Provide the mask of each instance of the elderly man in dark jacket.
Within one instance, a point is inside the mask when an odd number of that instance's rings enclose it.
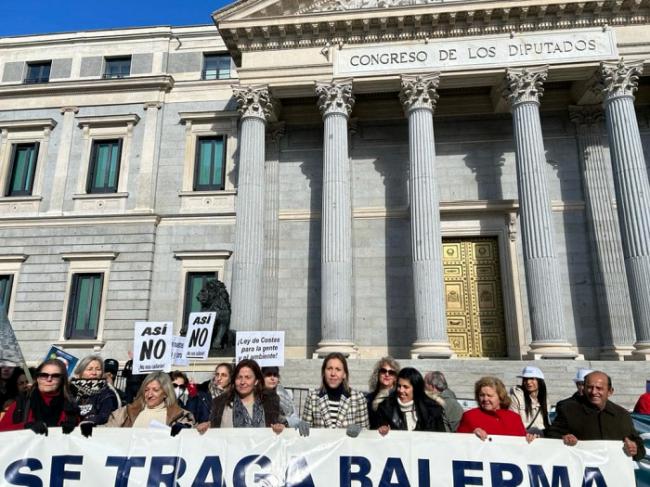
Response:
[[[645,456],[645,450],[642,439],[634,428],[630,414],[623,408],[610,401],[609,397],[613,394],[611,379],[607,374],[596,370],[585,377],[585,395],[572,401],[562,401],[557,407],[557,415],[553,423],[546,431],[546,438],[561,438],[566,445],[572,446],[583,440],[618,440],[623,441],[623,448],[626,454],[638,461]]]

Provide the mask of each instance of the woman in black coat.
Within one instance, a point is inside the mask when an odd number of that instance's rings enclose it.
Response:
[[[410,431],[432,431],[445,432],[443,416],[443,408],[425,394],[424,380],[421,374],[414,368],[407,367],[400,370],[397,379],[397,390],[380,404],[378,409],[379,425],[378,431],[381,435],[385,435],[392,429]]]

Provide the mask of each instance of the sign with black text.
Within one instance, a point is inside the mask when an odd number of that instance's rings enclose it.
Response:
[[[155,371],[162,371],[167,372],[171,371],[172,361],[172,332],[173,326],[172,322],[135,322],[134,333],[133,374],[144,374]]]
[[[189,314],[188,326],[183,357],[189,360],[203,360],[208,358],[214,326],[216,319],[216,312],[195,312]]]
[[[189,365],[189,361],[184,357],[184,351],[186,340],[185,336],[174,335],[172,338],[172,366],[185,366]]]
[[[280,367],[284,366],[284,331],[269,331],[239,332],[236,333],[236,362],[246,359],[251,359],[256,361],[261,367],[268,366],[276,366]]]

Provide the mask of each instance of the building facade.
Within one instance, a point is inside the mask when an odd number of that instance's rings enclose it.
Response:
[[[647,359],[650,355],[650,189],[646,164],[650,132],[650,84],[642,73],[650,52],[650,4],[641,2],[459,2],[326,0],[239,1],[213,14],[213,26],[146,28],[0,38],[0,187],[2,191],[0,276],[11,321],[28,359],[37,360],[53,342],[79,355],[92,350],[124,360],[131,346],[134,320],[173,321],[178,331],[205,279],[216,274],[228,286],[232,303],[232,329],[286,331],[287,358],[310,358],[336,349],[355,357],[450,358],[457,357],[528,358]]]

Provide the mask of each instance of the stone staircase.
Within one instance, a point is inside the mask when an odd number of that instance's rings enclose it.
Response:
[[[441,370],[445,375],[450,387],[459,398],[474,399],[473,387],[476,380],[485,375],[493,375],[502,379],[508,389],[522,381],[516,377],[527,364],[538,366],[544,373],[550,400],[552,404],[575,393],[575,387],[572,380],[578,368],[582,367],[605,371],[612,377],[614,390],[613,401],[629,409],[633,408],[638,396],[644,392],[646,380],[650,379],[650,362],[585,361],[561,360],[526,361],[502,360],[460,359],[458,360],[399,360],[401,367],[412,366],[424,373],[431,370]],[[282,382],[287,387],[312,388],[320,384],[320,374],[321,360],[288,359],[281,370]],[[350,382],[353,387],[364,391],[368,390],[368,382],[375,360],[349,360]]]

